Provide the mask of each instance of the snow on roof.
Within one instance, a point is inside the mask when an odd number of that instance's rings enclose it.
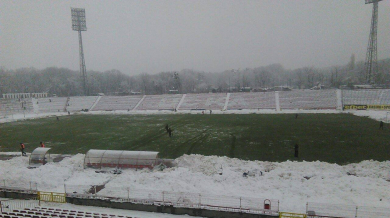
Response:
[[[52,148],[47,148],[37,147],[31,154],[29,160],[29,166],[32,166],[43,165],[47,162],[46,157],[46,153]]]
[[[127,165],[136,165],[151,166],[155,164],[158,157],[159,152],[147,151],[136,151],[114,150],[100,150],[92,149],[87,152],[85,157],[84,166],[88,166],[96,164],[99,164],[99,167],[102,167],[102,165],[107,164],[109,165],[104,165],[110,167],[115,167]]]

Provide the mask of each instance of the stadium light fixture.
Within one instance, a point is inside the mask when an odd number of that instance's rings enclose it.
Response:
[[[86,24],[85,9],[83,8],[71,8],[72,26],[72,30],[77,31],[86,31],[87,29]]]
[[[375,3],[376,2],[383,1],[381,0],[365,0],[365,3],[368,4]]]

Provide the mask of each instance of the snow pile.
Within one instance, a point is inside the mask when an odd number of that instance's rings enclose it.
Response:
[[[0,123],[4,123],[13,122],[21,120],[37,119],[41,118],[54,117],[59,116],[63,116],[68,115],[67,113],[63,112],[53,112],[51,113],[41,113],[23,114],[15,114],[9,115],[6,117],[0,117]]]
[[[375,120],[386,122],[388,123],[390,120],[390,112],[388,111],[375,111],[363,110],[360,110],[351,112],[353,114],[357,116],[361,116],[368,117]]]
[[[83,169],[83,154],[77,154],[58,163],[50,163],[35,169],[27,169],[28,163],[28,157],[18,157],[8,160],[0,161],[0,177],[9,185],[28,187],[30,181],[38,183],[38,190],[64,192],[64,182],[68,192],[85,193],[93,185],[106,185],[98,194],[126,197],[128,189],[133,190],[153,190],[157,192],[165,191],[198,193],[242,197],[267,198],[280,200],[280,211],[305,212],[306,202],[312,202],[338,204],[376,206],[390,208],[390,182],[385,180],[389,179],[390,162],[366,161],[343,166],[321,162],[298,162],[288,161],[280,163],[257,161],[246,161],[234,158],[196,155],[185,155],[176,159],[178,166],[160,171],[125,169],[122,174],[97,173],[92,169]],[[244,177],[242,173],[250,171],[249,176]]]
[[[229,195],[279,199],[281,203],[280,207],[282,211],[286,211],[305,212],[305,202],[335,203],[346,204],[366,205],[390,207],[390,192],[388,188],[390,184],[385,180],[389,178],[390,166],[390,162],[364,161],[360,163],[343,166],[321,162],[294,162],[288,161],[280,163],[276,163],[256,161],[245,161],[223,157],[207,157],[199,155],[185,156],[178,158],[179,168],[184,167],[193,173],[202,172],[205,176],[191,179],[191,184],[202,184],[201,192],[221,193]],[[220,166],[223,165],[223,174],[207,176],[208,171],[202,170],[208,167],[213,168]],[[245,171],[255,172],[255,176],[246,178],[241,175]],[[259,173],[256,174],[259,170],[263,172],[263,176]]]
[[[242,110],[228,110],[224,111],[218,110],[213,110],[212,114],[294,114],[298,113],[311,114],[330,114],[349,113],[353,114],[357,116],[365,116],[379,121],[390,122],[390,113],[387,111],[344,111],[329,109],[331,110],[285,110],[279,111],[267,109],[258,110],[252,109],[244,109]],[[144,115],[169,114],[202,114],[202,110],[178,110],[177,112],[165,110],[158,111],[154,110],[143,110],[135,111],[119,110],[117,111],[100,111],[80,112],[72,113],[70,114],[99,115],[137,115],[135,114]],[[68,116],[68,114],[63,112],[57,112],[55,113],[49,113],[27,114],[26,115],[20,114],[15,114],[6,118],[0,117],[0,123],[13,122],[21,120],[34,119],[51,117],[60,116]],[[210,113],[206,109],[206,114]]]
[[[78,171],[82,170],[82,166],[84,155],[79,154],[69,158],[65,158],[62,162],[58,163],[54,163],[52,162],[47,164],[42,167],[31,169],[26,169],[29,164],[29,158],[20,156],[11,159],[6,161],[1,161],[0,166],[0,175],[1,179],[6,180],[6,186],[10,185],[13,187],[20,187],[29,188],[31,183],[38,183],[38,189],[42,190],[46,189],[55,190],[60,184],[64,184],[64,181],[72,176],[72,174]],[[32,184],[33,188],[36,186]],[[63,191],[63,188],[60,190]]]

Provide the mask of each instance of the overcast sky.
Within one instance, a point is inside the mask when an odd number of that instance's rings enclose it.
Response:
[[[34,67],[39,69],[54,66],[79,70],[78,34],[71,29],[70,7],[81,7],[86,9],[87,25],[88,30],[82,33],[85,57],[87,70],[103,71],[113,69],[117,69],[127,74],[156,73],[163,71],[178,71],[184,69],[191,69],[209,72],[217,72],[230,69],[252,68],[277,63],[281,64],[288,69],[310,66],[321,67],[346,64],[353,52],[358,60],[364,60],[367,46],[371,19],[372,5],[365,5],[363,0],[124,0],[120,1],[104,0],[45,1],[29,0],[22,1],[14,0],[0,0],[0,65],[9,69],[24,67]],[[390,0],[385,0],[379,3],[378,59],[390,58]]]

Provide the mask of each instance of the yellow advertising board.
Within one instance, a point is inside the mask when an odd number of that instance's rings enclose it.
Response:
[[[390,105],[361,105],[355,104],[357,105],[345,105],[343,106],[343,110],[390,110]]]
[[[49,202],[66,203],[66,194],[64,193],[46,192],[38,192],[38,200],[43,201]]]

